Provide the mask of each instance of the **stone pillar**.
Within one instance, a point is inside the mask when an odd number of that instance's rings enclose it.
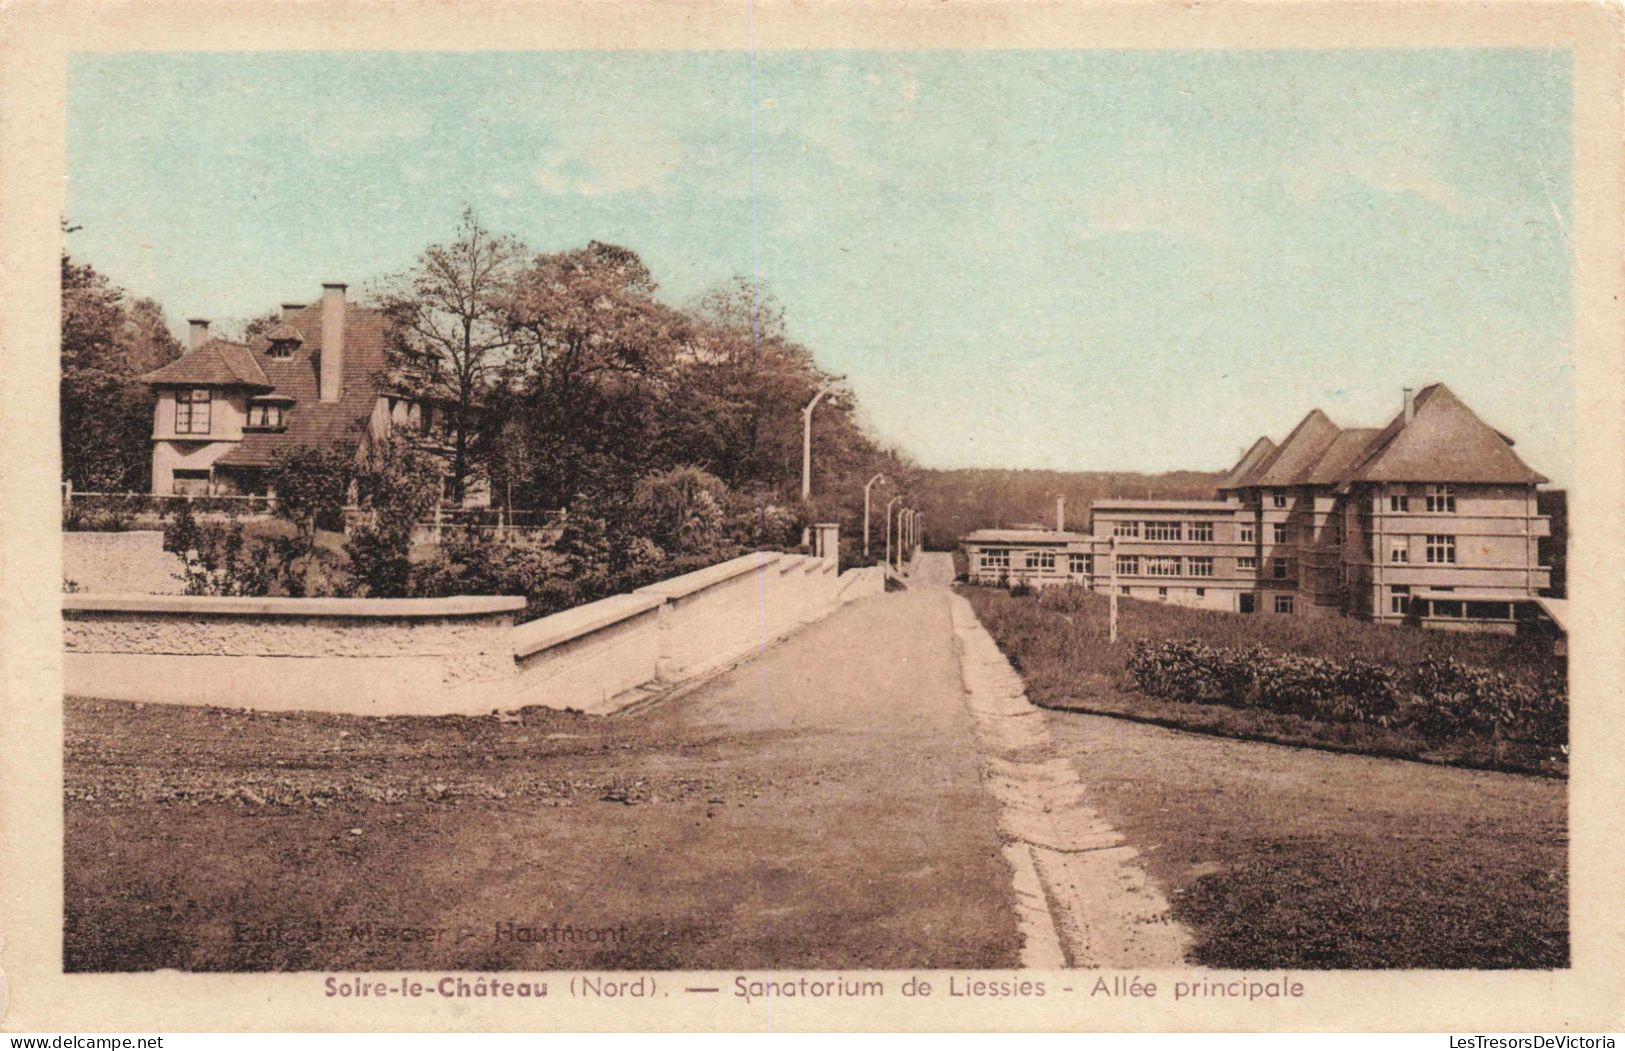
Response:
[[[839,557],[839,523],[816,523],[813,527],[815,543],[814,550],[816,557],[835,564],[838,569]]]

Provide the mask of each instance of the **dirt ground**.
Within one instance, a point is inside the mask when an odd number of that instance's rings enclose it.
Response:
[[[1192,962],[1225,968],[1554,968],[1568,963],[1566,782],[1541,777],[1459,769],[1214,737],[1101,716],[1051,710],[1046,716],[1056,747],[1073,761],[1103,817],[1119,828],[1171,900],[1173,916],[1197,933]]]
[[[520,724],[464,718],[387,720],[70,700],[67,711],[66,900],[65,960],[69,970],[235,969],[1007,968],[1018,960],[1018,935],[990,797],[982,791],[953,655],[945,592],[915,591],[861,600],[700,690],[631,716],[601,718],[531,709]]]

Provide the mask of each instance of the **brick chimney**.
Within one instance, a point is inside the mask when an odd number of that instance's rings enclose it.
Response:
[[[188,320],[189,330],[189,345],[191,349],[195,349],[203,344],[208,339],[209,319],[192,318]]]
[[[284,322],[290,322],[294,315],[303,309],[306,304],[300,303],[283,303],[281,306],[281,320]]]
[[[319,397],[321,402],[337,402],[342,396],[345,324],[345,305],[346,283],[324,283],[321,304],[321,349],[319,379]]]
[[[1403,388],[1403,417],[1404,423],[1408,425],[1414,419],[1415,405],[1415,392],[1413,388],[1409,387]]]
[[[1057,496],[1056,511],[1056,532],[1065,532],[1065,507],[1066,499],[1064,495]]]

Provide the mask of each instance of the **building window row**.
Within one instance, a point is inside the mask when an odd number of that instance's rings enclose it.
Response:
[[[1453,486],[1448,484],[1434,484],[1429,486],[1424,496],[1424,510],[1430,514],[1453,514],[1457,512],[1456,495]],[[1410,512],[1410,495],[1406,493],[1390,493],[1388,498],[1389,512],[1402,514]]]
[[[1454,564],[1456,560],[1456,552],[1455,537],[1450,535],[1435,535],[1431,534],[1426,536],[1426,561],[1431,564]]]
[[[1214,527],[1212,522],[1184,522],[1177,520],[1151,520],[1142,522],[1135,520],[1122,520],[1112,522],[1112,537],[1142,539],[1156,541],[1210,542],[1214,540]],[[1243,526],[1242,542],[1252,541],[1251,526]]]

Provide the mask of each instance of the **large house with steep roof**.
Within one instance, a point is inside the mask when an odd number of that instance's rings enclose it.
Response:
[[[1401,411],[1383,428],[1342,428],[1316,408],[1279,443],[1260,437],[1228,472],[1213,500],[1095,501],[1089,534],[1049,532],[1046,539],[981,529],[964,540],[972,579],[980,582],[1075,583],[1128,596],[1236,612],[1307,616],[1348,615],[1381,622],[1414,621],[1433,627],[1513,630],[1522,622],[1562,620],[1562,601],[1550,598],[1551,568],[1541,561],[1541,540],[1550,536],[1550,521],[1537,508],[1537,488],[1548,480],[1520,460],[1510,439],[1485,423],[1441,383],[1405,393]]]
[[[335,449],[361,457],[371,442],[389,433],[409,433],[419,444],[444,455],[451,439],[442,405],[411,392],[393,377],[389,359],[390,324],[382,312],[347,301],[345,284],[328,283],[317,304],[284,303],[279,324],[245,344],[208,337],[208,320],[191,319],[190,349],[178,359],[143,377],[157,395],[153,434],[152,491],[156,494],[266,494],[271,470],[278,453],[300,447]],[[485,492],[476,483],[464,503],[479,503]]]

